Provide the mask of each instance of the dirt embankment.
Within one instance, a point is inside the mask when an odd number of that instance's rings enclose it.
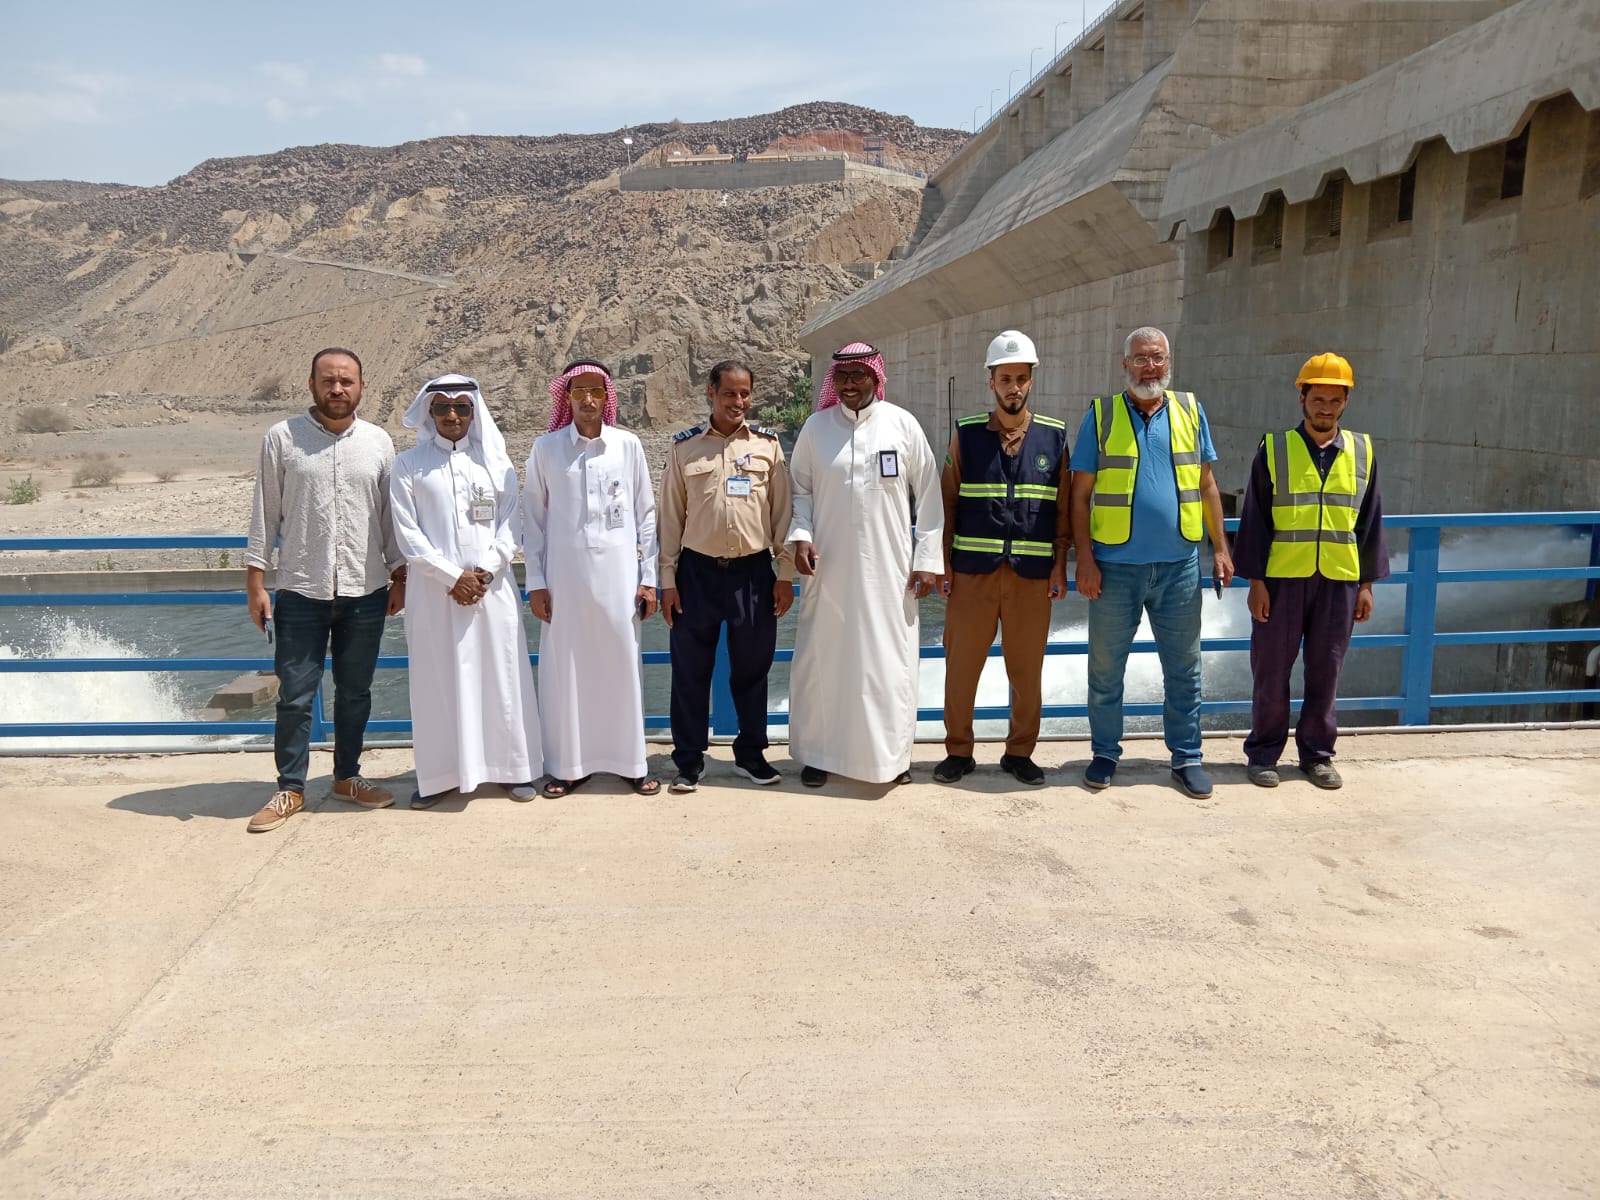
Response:
[[[886,260],[917,226],[919,194],[864,181],[734,192],[621,193],[615,172],[626,162],[620,131],[614,135],[507,138],[450,137],[386,148],[317,145],[248,158],[207,161],[165,187],[0,183],[0,428],[11,430],[0,452],[0,500],[15,480],[32,478],[45,492],[37,505],[0,506],[0,528],[240,529],[243,515],[227,481],[253,468],[256,442],[270,421],[301,408],[310,353],[325,345],[348,345],[363,356],[369,388],[362,413],[410,444],[397,422],[421,381],[452,369],[476,375],[519,453],[548,420],[547,380],[571,357],[594,356],[615,365],[623,403],[622,420],[655,445],[702,414],[705,371],[721,358],[740,357],[755,365],[759,398],[781,399],[806,365],[796,334],[810,312],[861,285],[860,263]],[[667,142],[712,143],[735,153],[777,145],[883,142],[908,167],[930,169],[962,140],[958,131],[920,129],[907,119],[839,104],[814,104],[723,122],[631,128],[635,156]],[[85,455],[106,453],[126,468],[109,492],[72,487]],[[214,480],[215,503],[177,489],[184,478]]]

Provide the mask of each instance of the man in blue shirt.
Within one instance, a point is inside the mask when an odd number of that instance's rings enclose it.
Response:
[[[1076,586],[1089,602],[1087,694],[1093,758],[1084,775],[1086,786],[1096,790],[1109,786],[1121,754],[1124,676],[1127,658],[1142,615],[1148,615],[1164,677],[1164,732],[1175,782],[1188,795],[1200,799],[1212,795],[1212,782],[1202,766],[1200,645],[1201,599],[1198,547],[1206,531],[1213,542],[1213,577],[1225,586],[1234,572],[1225,536],[1221,500],[1210,466],[1216,457],[1204,411],[1191,393],[1170,392],[1171,354],[1165,333],[1147,326],[1128,335],[1122,362],[1126,381],[1123,393],[1095,400],[1084,419],[1072,451],[1072,526],[1077,555]]]

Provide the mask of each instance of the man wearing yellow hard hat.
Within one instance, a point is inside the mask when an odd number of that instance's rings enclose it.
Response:
[[[1277,765],[1288,739],[1291,671],[1303,645],[1305,697],[1294,732],[1300,769],[1318,788],[1338,789],[1343,783],[1332,761],[1337,733],[1335,706],[1338,681],[1354,623],[1370,618],[1373,582],[1390,575],[1377,467],[1370,436],[1339,427],[1354,381],[1349,361],[1330,351],[1309,358],[1297,376],[1303,420],[1294,430],[1265,436],[1254,459],[1234,549],[1235,572],[1250,581],[1248,604],[1252,616],[1251,659],[1253,682],[1251,731],[1245,742],[1248,778],[1260,787],[1276,787],[1280,781]]]

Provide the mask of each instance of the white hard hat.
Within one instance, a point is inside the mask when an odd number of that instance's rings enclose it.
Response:
[[[984,366],[988,368],[1007,363],[1025,363],[1037,366],[1039,361],[1033,342],[1029,337],[1019,331],[1009,330],[1000,333],[989,343]]]

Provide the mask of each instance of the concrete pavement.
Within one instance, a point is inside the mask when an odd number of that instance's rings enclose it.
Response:
[[[803,789],[780,749],[781,788],[756,790],[733,776],[724,750],[697,795],[646,800],[601,779],[569,800],[515,804],[492,790],[427,812],[363,811],[325,800],[272,834],[245,834],[272,765],[267,755],[0,759],[0,1193],[8,1197],[506,1196],[1107,1197],[1547,1197],[1600,1195],[1600,733],[1588,731],[1348,736],[1340,746],[1346,789],[1325,794],[1298,780],[1265,792],[1222,765],[1214,798],[1195,803],[1166,785],[1159,743],[1135,742],[1115,788],[1095,795],[1076,785],[1087,750],[1077,741],[1040,747],[1051,786],[1026,791],[998,772],[992,744],[965,787]],[[369,754],[366,773],[409,793],[409,752]],[[1209,741],[1214,761],[1238,763],[1238,742]],[[940,747],[919,746],[917,776],[926,781]]]

